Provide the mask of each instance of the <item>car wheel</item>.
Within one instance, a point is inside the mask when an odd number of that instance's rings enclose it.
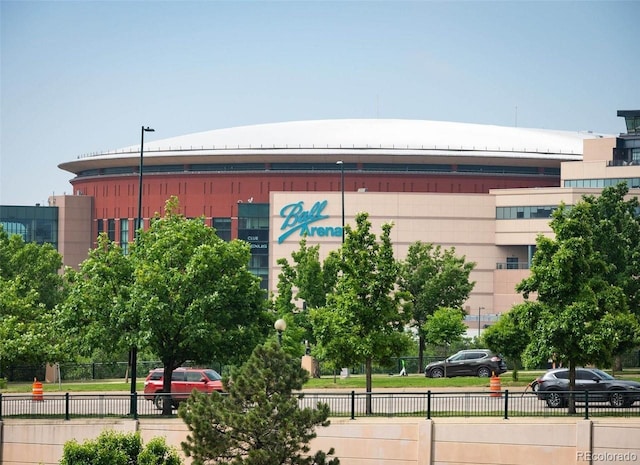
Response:
[[[435,368],[430,371],[430,377],[433,378],[442,378],[444,375],[444,371],[440,368]]]
[[[155,407],[159,410],[163,410],[164,403],[168,400],[167,396],[164,396],[163,393],[157,393],[154,398],[153,402]]]
[[[480,377],[490,377],[491,375],[491,370],[487,367],[480,367],[477,372],[477,376]]]
[[[564,406],[565,404],[565,400],[561,394],[557,392],[553,391],[550,391],[546,396],[546,400],[548,407],[553,408],[559,408]]]
[[[613,391],[610,395],[609,401],[611,406],[617,408],[628,407],[632,404],[628,400],[625,395],[622,391]]]

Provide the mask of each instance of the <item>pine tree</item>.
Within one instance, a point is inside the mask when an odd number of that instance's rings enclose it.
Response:
[[[277,342],[272,341],[256,347],[248,361],[241,367],[232,371],[231,376],[224,380],[225,393],[214,393],[210,395],[194,392],[187,402],[180,406],[179,415],[186,423],[190,432],[182,446],[185,454],[193,459],[193,465],[213,464],[226,465],[340,465],[337,458],[328,459],[334,452],[332,448],[327,453],[319,451],[313,456],[308,455],[310,449],[308,443],[316,437],[315,426],[328,426],[329,407],[319,402],[316,409],[299,407],[299,400],[302,396],[299,392],[308,378],[307,372],[300,367],[299,361],[283,351]]]

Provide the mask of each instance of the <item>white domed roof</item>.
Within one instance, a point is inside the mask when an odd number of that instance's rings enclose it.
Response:
[[[212,157],[220,160],[234,156],[234,163],[251,162],[268,162],[274,157],[308,156],[315,157],[358,156],[363,158],[380,156],[393,157],[400,156],[501,158],[569,161],[582,159],[583,140],[603,136],[590,133],[436,121],[389,119],[339,119],[333,120],[298,121],[255,125],[213,130],[145,142],[144,153],[150,164],[183,161],[189,163],[211,162]],[[134,159],[139,153],[141,146],[137,145],[105,152],[80,156],[77,161],[60,164],[60,168],[76,173],[84,169],[121,164],[126,160],[126,165],[135,164]]]

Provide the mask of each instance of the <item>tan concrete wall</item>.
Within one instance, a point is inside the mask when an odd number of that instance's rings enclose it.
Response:
[[[516,418],[508,420],[489,418],[452,418],[429,420],[414,418],[365,418],[353,420],[333,418],[330,427],[318,429],[318,437],[311,443],[312,449],[329,450],[332,446],[342,465],[529,465],[539,463],[547,465],[583,465],[591,463],[627,464],[640,462],[640,418],[617,418],[590,420],[566,418]],[[167,442],[180,450],[180,443],[186,439],[188,432],[185,424],[179,419],[154,419],[128,420],[6,420],[0,423],[0,461],[3,465],[58,464],[64,443],[72,438],[81,442],[97,436],[102,430],[109,429],[125,432],[140,431],[144,443],[157,436],[165,437]]]
[[[616,145],[616,137],[602,137],[604,138],[590,139],[585,139],[583,142],[583,162],[590,162],[598,160],[602,160],[606,161],[612,159],[612,152]],[[560,165],[564,168],[564,164]]]
[[[0,460],[1,465],[25,465],[29,464],[48,465],[58,464],[61,457],[64,443],[75,438],[80,443],[96,437],[104,430],[113,430],[127,433],[136,431],[137,425],[135,421],[118,419],[110,420],[75,420],[71,421],[42,419],[44,420],[3,420]]]
[[[354,226],[354,218],[358,212],[368,212],[373,232],[379,237],[383,223],[394,222],[391,237],[396,258],[405,258],[410,245],[417,241],[437,244],[445,248],[455,247],[457,255],[465,255],[467,261],[476,262],[476,267],[469,278],[476,283],[467,305],[474,311],[483,306],[486,314],[494,314],[493,293],[494,271],[498,261],[505,261],[504,252],[495,245],[495,198],[486,194],[443,194],[367,192],[345,192],[345,224]],[[311,209],[315,202],[326,200],[327,204],[323,212],[329,218],[313,224],[317,226],[339,227],[341,223],[342,205],[340,192],[272,192],[270,198],[271,209],[270,230],[270,289],[276,289],[280,268],[277,264],[278,259],[285,258],[291,261],[291,254],[299,249],[300,235],[294,234],[279,245],[278,238],[284,231],[280,229],[284,222],[279,213],[285,205],[303,201],[305,210]],[[340,246],[342,237],[316,236],[306,238],[309,246],[320,245],[320,260]]]
[[[92,230],[92,222],[91,217],[93,201],[93,197],[76,195],[74,196],[65,195],[63,196],[53,196],[49,198],[49,205],[54,205],[58,207],[58,250],[63,257],[64,265],[77,268],[79,264],[87,258],[88,251],[92,248],[94,239],[91,234]]]

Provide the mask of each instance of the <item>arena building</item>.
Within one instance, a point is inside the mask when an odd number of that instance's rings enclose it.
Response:
[[[319,244],[322,256],[341,245],[343,224],[352,224],[356,212],[368,212],[377,235],[383,222],[394,222],[392,236],[397,258],[405,257],[409,245],[418,240],[455,248],[458,254],[477,264],[471,278],[477,283],[467,304],[469,326],[479,331],[520,299],[513,288],[527,273],[537,234],[549,234],[548,217],[559,202],[574,204],[586,193],[594,193],[615,179],[640,180],[640,154],[632,147],[638,136],[630,129],[618,137],[587,133],[429,121],[375,119],[310,121],[258,125],[216,130],[154,141],[112,151],[83,155],[58,166],[72,174],[73,195],[51,197],[49,204],[59,209],[58,247],[67,264],[76,267],[101,231],[125,247],[132,241],[138,214],[145,225],[156,212],[162,213],[166,198],[177,196],[186,217],[203,217],[226,241],[237,237],[251,243],[251,270],[262,278],[263,288],[275,291],[279,269],[276,262],[297,249],[302,233],[307,235],[309,244]],[[618,112],[627,122],[640,112]]]

